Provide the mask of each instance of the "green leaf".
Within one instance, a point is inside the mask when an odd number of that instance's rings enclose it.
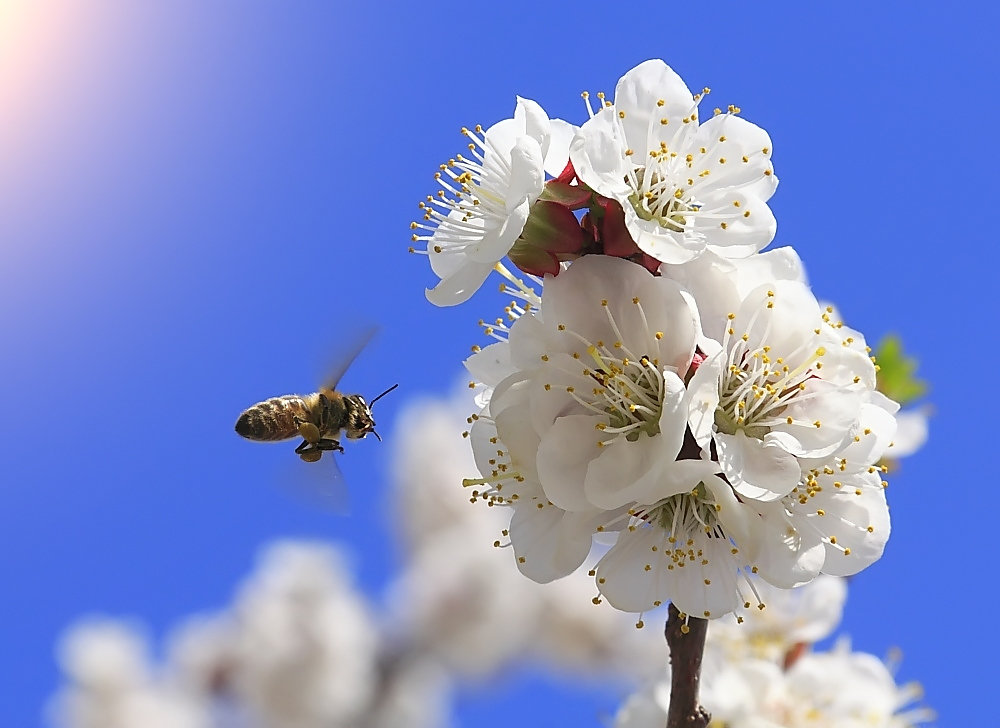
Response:
[[[879,344],[876,351],[876,358],[879,368],[877,375],[877,389],[887,396],[903,405],[909,404],[925,395],[928,389],[927,383],[916,376],[918,361],[913,357],[907,356],[904,352],[901,340],[897,335],[887,335]]]

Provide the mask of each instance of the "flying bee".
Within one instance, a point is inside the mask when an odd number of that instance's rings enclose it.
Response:
[[[325,385],[317,392],[305,395],[296,394],[273,397],[253,405],[244,411],[237,420],[235,430],[241,437],[257,441],[281,441],[301,436],[302,441],[294,450],[305,462],[316,462],[328,451],[345,452],[340,440],[342,434],[348,439],[362,439],[371,432],[380,442],[372,412],[372,406],[381,398],[396,388],[397,383],[374,398],[369,405],[360,394],[344,394],[336,389],[341,377],[373,335],[372,330],[365,333],[342,359]]]

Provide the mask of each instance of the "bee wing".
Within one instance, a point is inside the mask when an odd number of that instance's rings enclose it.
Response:
[[[322,385],[329,389],[336,389],[341,378],[357,357],[374,336],[377,331],[377,326],[369,326],[348,337],[344,346],[333,359],[334,363]]]
[[[315,462],[301,461],[292,481],[294,491],[308,502],[339,515],[347,515],[349,510],[349,492],[346,479],[333,452],[324,452],[319,461]]]

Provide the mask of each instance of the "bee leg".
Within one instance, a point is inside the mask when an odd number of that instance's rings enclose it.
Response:
[[[315,445],[318,449],[326,451],[335,451],[343,453],[344,449],[338,440],[325,438],[318,441]]]
[[[301,459],[307,462],[316,462],[322,457],[323,449],[316,444],[304,440],[304,441],[295,448],[295,452],[299,455]]]

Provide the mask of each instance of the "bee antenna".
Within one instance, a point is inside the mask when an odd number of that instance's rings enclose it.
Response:
[[[371,430],[372,433],[376,438],[379,442],[381,442],[381,438],[375,430]]]
[[[373,399],[369,405],[369,409],[381,398],[395,389],[399,386],[398,383],[392,386],[383,392]]]

